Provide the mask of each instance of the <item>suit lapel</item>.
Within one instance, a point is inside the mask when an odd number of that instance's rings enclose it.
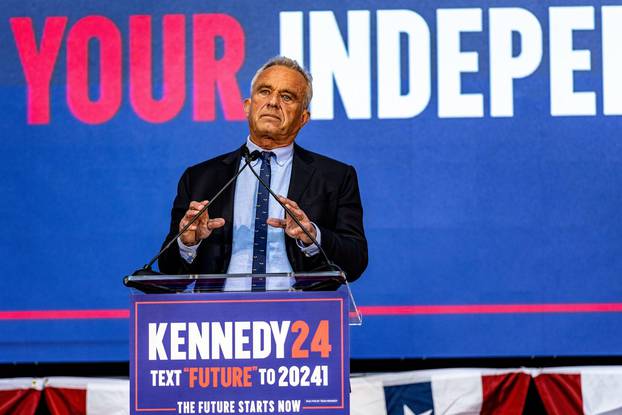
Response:
[[[294,143],[294,151],[292,165],[292,170],[287,197],[295,202],[300,203],[301,199],[307,188],[315,171],[313,164],[313,158],[311,154]],[[302,270],[302,264],[298,260],[300,252],[293,238],[285,237],[286,249],[288,258],[293,269],[298,272]]]
[[[312,156],[305,150],[294,143],[294,151],[291,177],[288,192],[288,198],[298,203],[300,202],[301,197],[308,186],[308,184],[315,171],[315,169],[312,164]]]
[[[228,180],[236,174],[240,164],[241,155],[241,151],[234,151],[222,159],[223,166],[222,183],[218,183],[218,189],[225,185]],[[236,182],[233,182],[227,190],[221,195],[222,209],[222,216],[225,220],[226,223],[232,224],[233,218],[233,211]]]
[[[233,214],[236,182],[233,182],[230,186],[221,196],[222,207],[221,214],[225,221],[225,225],[223,230],[224,234],[224,260],[223,268],[219,271],[226,274],[231,257],[233,234]],[[237,150],[227,155],[222,161],[223,183],[218,185],[220,189],[228,180],[235,175],[240,166],[241,150]]]

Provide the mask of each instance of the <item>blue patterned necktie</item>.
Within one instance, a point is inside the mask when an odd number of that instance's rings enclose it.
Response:
[[[255,216],[253,254],[252,274],[266,274],[267,244],[267,223],[269,208],[269,194],[268,190],[258,182],[258,188],[256,202],[256,212]],[[270,187],[271,171],[270,160],[274,153],[265,151],[261,153],[261,161],[260,176],[265,183]],[[261,291],[265,290],[265,278],[253,278],[252,291]]]

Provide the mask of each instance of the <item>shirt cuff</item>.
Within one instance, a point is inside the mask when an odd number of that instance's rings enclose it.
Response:
[[[296,238],[296,243],[301,250],[305,255],[305,256],[310,257],[315,255],[319,253],[319,248],[313,243],[307,246],[300,240]],[[311,222],[314,227],[316,231],[316,238],[315,238],[319,245],[321,245],[321,233],[319,227],[315,223]]]
[[[189,264],[191,264],[196,257],[196,253],[199,246],[201,242],[200,242],[193,246],[188,246],[184,245],[180,238],[178,236],[177,241],[179,247],[179,251],[182,258]]]

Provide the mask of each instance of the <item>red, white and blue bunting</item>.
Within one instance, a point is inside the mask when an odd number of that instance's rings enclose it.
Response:
[[[511,415],[522,415],[530,385],[532,381],[548,415],[611,415],[622,414],[622,366],[601,367],[580,367],[533,369],[447,369],[360,376],[354,375],[350,378],[352,389],[350,414],[355,415],[474,415],[478,414]],[[116,415],[129,414],[129,384],[128,380],[66,377],[24,378],[0,379],[0,415],[33,415],[39,406],[45,405],[51,415]]]

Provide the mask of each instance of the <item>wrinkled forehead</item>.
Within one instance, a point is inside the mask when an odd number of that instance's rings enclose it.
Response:
[[[253,92],[260,87],[267,86],[273,89],[287,90],[301,94],[301,95],[305,93],[307,86],[306,80],[302,74],[295,70],[284,66],[274,65],[262,71],[257,77],[252,87]]]

